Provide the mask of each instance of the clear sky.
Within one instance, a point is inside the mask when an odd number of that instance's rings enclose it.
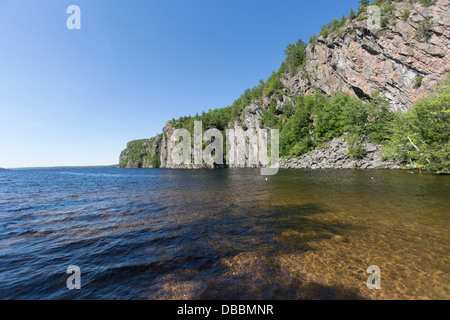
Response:
[[[270,1],[262,0],[113,0],[0,0],[0,168],[43,166],[109,165],[118,163],[118,157],[128,141],[151,137],[161,132],[166,120],[230,105],[247,89],[257,85],[260,79],[266,80],[273,70],[277,70],[282,62],[287,44],[301,39],[307,43],[311,35],[319,32],[322,25],[358,7],[358,0],[274,0]],[[81,30],[69,30],[66,25],[68,7],[74,4],[81,8]]]

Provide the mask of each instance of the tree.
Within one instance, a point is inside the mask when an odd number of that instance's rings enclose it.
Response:
[[[420,165],[424,168],[434,172],[450,173],[450,142],[449,142],[450,130],[448,123],[450,100],[450,76],[447,76],[435,93],[423,99],[417,101],[413,106],[413,108],[404,114],[398,114],[394,120],[393,133],[387,146],[386,156],[395,159],[406,162],[412,165]]]
[[[305,43],[300,39],[299,39],[296,44],[294,44],[290,43],[287,47],[285,51],[286,56],[285,61],[288,69],[291,73],[292,74],[296,72],[298,67],[303,64],[306,58],[305,53],[305,49],[306,51],[307,44]]]
[[[343,132],[354,133],[361,136],[365,133],[365,126],[367,122],[367,113],[366,109],[361,100],[354,98],[349,97],[343,105],[342,110],[341,117]]]
[[[284,124],[280,133],[280,151],[281,155],[286,156],[300,156],[305,153],[311,150],[313,146],[313,144],[309,134],[313,127],[312,125],[311,116],[304,107],[296,110],[295,114]]]
[[[359,3],[360,3],[360,7],[364,7],[369,5],[370,3],[370,1],[368,0],[360,0]]]
[[[390,104],[386,97],[378,92],[372,93],[371,100],[365,105],[366,111],[367,109],[368,122],[366,126],[366,133],[369,139],[374,142],[378,143],[382,143],[387,140],[389,140],[392,134],[392,123],[394,119],[394,114],[390,110]]]

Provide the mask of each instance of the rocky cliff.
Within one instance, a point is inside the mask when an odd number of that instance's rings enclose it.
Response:
[[[119,159],[119,168],[148,168],[159,167],[160,162],[159,158],[161,150],[162,135],[158,135],[158,136],[151,139],[144,139],[132,141],[128,143],[126,149],[121,152]]]
[[[281,91],[259,101],[252,101],[244,108],[240,117],[228,124],[228,128],[256,129],[259,135],[260,120],[272,101],[276,101],[276,109],[282,113],[287,103],[292,101],[296,95],[306,95],[318,91],[330,95],[338,91],[342,91],[359,98],[368,98],[376,91],[383,92],[390,102],[393,111],[407,111],[416,100],[429,94],[434,86],[450,72],[450,0],[438,0],[433,4],[424,6],[424,1],[389,2],[380,8],[381,16],[378,28],[368,25],[369,14],[363,12],[355,18],[347,20],[337,31],[316,37],[306,48],[306,61],[294,75],[287,71],[280,79],[284,87]],[[398,168],[398,164],[381,161],[381,146],[364,143],[365,159],[354,160],[346,156],[347,145],[344,139],[340,138],[329,142],[329,148],[315,150],[299,159],[286,159],[281,161],[281,167],[286,168]],[[150,140],[130,143],[120,156],[120,167],[152,167],[151,159],[158,157],[160,166],[164,168],[178,168],[171,161],[169,155],[173,147],[170,138],[175,126],[168,121],[164,126],[162,134]],[[203,167],[193,165],[188,168]]]
[[[433,5],[425,6],[419,1],[397,3],[392,7],[391,14],[381,17],[381,29],[368,30],[368,19],[349,19],[343,28],[343,35],[319,36],[313,45],[309,45],[306,51],[307,61],[305,68],[293,77],[286,77],[283,81],[293,94],[313,92],[317,89],[329,94],[339,90],[353,94],[361,98],[367,97],[376,91],[384,92],[395,110],[405,110],[411,107],[414,101],[428,94],[443,76],[450,71],[450,2],[446,0],[439,0]]]

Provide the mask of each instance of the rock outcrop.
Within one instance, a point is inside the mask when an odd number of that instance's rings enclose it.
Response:
[[[299,159],[280,159],[280,168],[289,169],[401,169],[401,166],[393,162],[385,161],[382,160],[382,148],[380,145],[372,143],[363,143],[364,157],[361,159],[354,159],[348,155],[349,150],[344,138],[340,137],[334,139],[328,143],[326,148],[319,148],[306,154]]]
[[[213,169],[213,166],[209,166],[205,164],[200,165],[192,164],[186,164],[178,165],[174,163],[171,156],[171,152],[174,146],[174,141],[170,140],[175,129],[173,127],[171,122],[167,122],[164,126],[163,130],[161,146],[160,158],[161,166],[162,168],[179,169],[196,169],[209,168]]]
[[[434,86],[450,72],[450,0],[437,0],[434,4],[426,6],[420,1],[392,2],[390,21],[386,21],[385,15],[380,29],[369,28],[367,20],[364,16],[352,20],[348,18],[340,33],[331,34],[326,37],[320,36],[306,48],[306,64],[294,75],[287,73],[280,79],[284,86],[281,93],[263,99],[262,103],[252,102],[244,109],[239,119],[229,124],[228,128],[256,129],[259,136],[260,119],[273,100],[277,102],[276,108],[281,114],[288,101],[293,101],[294,96],[310,94],[319,91],[330,95],[338,91],[343,91],[360,98],[367,98],[376,91],[383,92],[390,101],[392,109],[396,111],[409,110],[415,101],[431,93]],[[344,139],[340,138],[330,142],[330,148],[315,150],[299,159],[284,159],[281,163],[282,168],[372,168],[376,169],[389,168],[398,168],[398,164],[381,161],[381,146],[365,144],[366,157],[357,161],[347,156],[348,151]],[[161,168],[203,168],[208,166],[185,165],[179,166],[174,164],[170,158],[173,143],[170,138],[174,129],[170,121],[165,124],[161,135],[142,144],[142,149],[138,156],[128,151],[134,146],[127,146],[120,156],[121,167],[151,167],[151,158],[159,154]]]
[[[330,94],[340,90],[362,98],[370,96],[375,91],[383,92],[391,102],[394,110],[408,110],[414,101],[427,95],[450,70],[450,2],[446,0],[438,0],[436,4],[426,7],[420,2],[400,2],[395,5],[395,20],[388,26],[379,30],[368,30],[367,19],[360,21],[356,19],[347,22],[344,28],[346,32],[341,36],[318,37],[314,45],[309,45],[306,50],[307,60],[305,68],[293,77],[282,79],[286,87],[290,88],[291,94],[303,94],[312,93],[318,90]]]
[[[162,141],[163,135],[159,135],[151,139],[144,139],[132,141],[128,143],[126,149],[121,152],[119,159],[119,168],[153,168],[153,164],[152,161],[155,157],[159,158],[161,150],[163,150],[162,145]]]

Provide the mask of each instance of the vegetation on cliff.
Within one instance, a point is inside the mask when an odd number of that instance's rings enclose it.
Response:
[[[278,71],[274,71],[266,81],[260,80],[257,86],[247,90],[231,105],[225,108],[210,110],[194,116],[185,116],[171,120],[171,126],[176,129],[183,128],[193,133],[194,121],[202,121],[204,130],[215,127],[221,131],[242,124],[246,115],[246,108],[252,105],[258,106],[261,127],[280,129],[280,156],[285,157],[299,157],[337,137],[344,135],[349,149],[349,156],[357,159],[364,157],[363,142],[372,142],[383,145],[384,157],[414,166],[419,165],[434,172],[449,172],[449,132],[448,128],[449,76],[433,95],[416,102],[408,112],[393,112],[389,102],[384,96],[383,92],[375,92],[370,95],[351,96],[348,92],[336,92],[330,96],[317,89],[314,94],[298,95],[291,94],[291,87],[285,87],[286,77],[292,76],[302,70],[302,76],[308,79],[309,75],[303,68],[307,62],[307,45],[300,39],[294,44],[290,43],[285,50],[286,56]],[[367,11],[370,1],[361,0],[358,12],[351,11],[348,17],[344,16],[322,27],[319,36],[312,35],[309,46],[313,48],[318,38],[337,37],[353,33],[353,29],[349,29],[348,21],[368,19]],[[409,18],[409,10],[404,11],[400,18],[396,15],[395,2],[421,2],[425,7],[434,4],[436,0],[376,0],[372,4],[379,6],[381,11],[381,28],[387,28],[396,24],[398,18],[406,22]],[[139,151],[139,142],[135,142],[129,149],[129,160],[140,165],[146,161],[157,164],[156,154]],[[431,23],[426,19],[418,25],[415,35],[425,41],[431,29]],[[419,76],[413,79],[416,87],[420,88],[423,77]]]
[[[142,139],[129,142],[126,149],[121,152],[118,168],[138,168],[149,167],[158,168],[160,165],[159,153],[154,151],[153,145],[156,138],[150,139]]]
[[[450,129],[448,124],[450,113],[450,76],[448,76],[437,89],[435,93],[427,97],[416,102],[411,110],[406,113],[397,114],[392,123],[392,134],[390,135],[385,148],[387,158],[394,158],[406,163],[416,163],[424,168],[434,172],[450,173]]]
[[[331,96],[318,92],[312,95],[296,96],[293,103],[288,103],[282,111],[276,110],[274,101],[264,113],[261,119],[261,127],[280,129],[280,156],[285,157],[298,157],[345,133],[350,156],[357,158],[363,158],[362,141],[374,142],[386,146],[385,158],[411,164],[417,163],[423,167],[436,172],[450,172],[450,163],[448,157],[450,153],[448,119],[450,96],[450,77],[447,77],[433,95],[416,102],[411,110],[405,113],[390,111],[388,100],[379,93],[375,93],[366,101],[361,100],[346,93],[338,92]],[[215,127],[221,130],[228,129],[231,119],[230,108],[218,109],[193,117],[183,117],[174,121],[177,128],[185,128],[192,132],[194,121],[202,121],[205,129]]]

